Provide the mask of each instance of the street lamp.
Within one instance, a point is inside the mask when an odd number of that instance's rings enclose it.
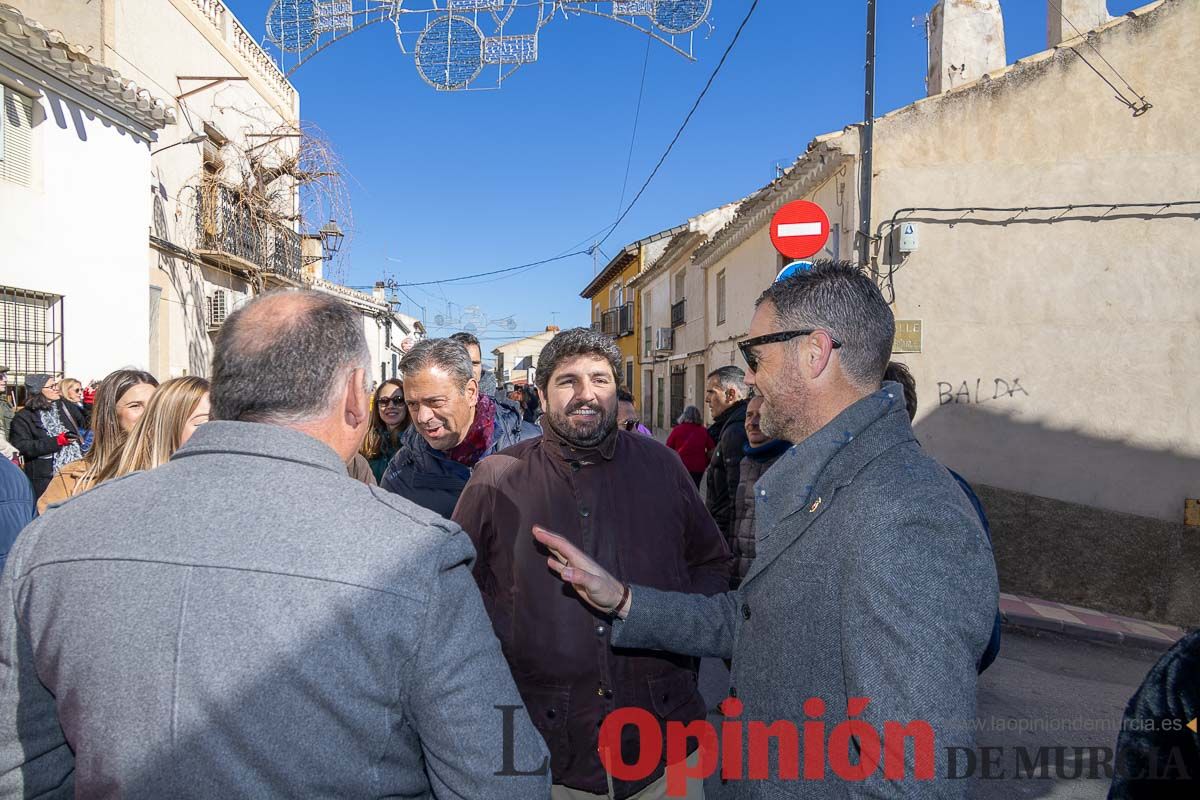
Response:
[[[330,258],[338,253],[345,235],[332,217],[318,232],[322,241],[322,245]]]
[[[318,236],[321,241],[322,255],[303,256],[302,263],[306,265],[322,261],[329,261],[339,252],[345,235],[333,218],[318,230]]]
[[[199,133],[194,133],[186,138],[156,150],[151,151],[151,155],[155,155],[176,146],[186,144],[195,144],[203,142],[209,138],[207,134],[201,132]]]

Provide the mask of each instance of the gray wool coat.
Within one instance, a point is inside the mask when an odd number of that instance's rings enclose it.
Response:
[[[946,780],[946,748],[974,746],[971,725],[976,713],[976,664],[989,639],[997,600],[997,579],[990,545],[967,498],[946,469],[924,453],[914,438],[899,384],[885,383],[882,390],[855,403],[818,432],[786,452],[757,483],[757,556],[739,590],[710,598],[633,586],[629,619],[613,626],[613,646],[658,648],[693,655],[732,658],[730,693],[745,705],[740,721],[790,721],[802,733],[804,722],[822,721],[828,748],[824,780],[804,780],[802,752],[800,780],[783,780],[772,748],[770,780],[731,780],[723,784],[721,798],[967,797],[971,780]],[[835,736],[836,728],[853,716],[869,724],[888,743],[884,722],[927,721],[934,734],[934,780],[915,780],[912,742],[905,758],[905,780],[885,780],[882,766],[863,781],[841,779],[828,763],[836,740],[858,761],[860,743]],[[821,698],[826,710],[820,718],[807,714],[803,704],[810,698]],[[869,699],[865,710],[847,713],[852,697]]]
[[[502,712],[496,706],[522,706],[471,574],[474,549],[461,528],[394,495],[348,478],[343,460],[322,442],[293,430],[251,422],[212,422],[202,426],[167,465],[110,482],[52,508],[20,535],[0,582],[0,797],[175,798],[547,798],[550,776],[501,777],[508,737],[513,767],[531,771],[549,754],[524,710]]]

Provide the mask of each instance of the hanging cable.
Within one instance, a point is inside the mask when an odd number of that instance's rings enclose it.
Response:
[[[612,234],[633,208],[653,180],[687,127],[702,101],[713,84],[757,7],[759,0],[753,0],[747,13],[703,88],[671,141],[653,169],[631,202],[608,229],[607,233],[597,243],[602,245]]]
[[[1079,52],[1078,48],[1069,47],[1084,63],[1114,91],[1116,99],[1131,109],[1135,117],[1143,115],[1153,107],[1124,77],[1107,59],[1091,41],[1089,37],[1074,24],[1063,12],[1059,0],[1050,0],[1051,4],[1060,16],[1084,41],[1137,99],[1136,103],[1125,97],[1124,93]]]
[[[702,101],[711,87],[758,6],[759,0],[752,0],[751,5],[703,88],[669,144],[646,180],[633,198],[612,224],[608,225],[575,245],[567,252],[549,258],[512,267],[437,280],[396,284],[405,287],[439,285],[519,272],[579,255],[591,254],[608,239],[633,208],[653,180],[687,127]],[[578,247],[601,233],[605,234],[589,248],[579,250]]]
[[[639,123],[642,105],[651,46],[653,40],[648,34],[640,84],[634,119],[623,182],[619,200],[616,211],[619,213],[624,203]]]

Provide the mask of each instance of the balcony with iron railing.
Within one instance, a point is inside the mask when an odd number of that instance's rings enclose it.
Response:
[[[634,305],[631,301],[620,307],[619,320],[619,336],[631,335],[635,333]]]
[[[615,339],[635,333],[634,322],[633,303],[629,302],[623,305],[612,307],[602,312],[599,327],[600,332]]]
[[[281,225],[263,219],[247,204],[242,202],[236,190],[222,185],[212,185],[202,189],[197,216],[197,253],[225,267],[243,271],[263,270],[298,284],[302,282],[301,271],[301,236],[294,231]]]
[[[672,305],[670,310],[671,322],[672,328],[686,324],[686,299],[681,299]]]

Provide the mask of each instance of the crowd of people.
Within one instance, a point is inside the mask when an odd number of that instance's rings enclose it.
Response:
[[[857,784],[874,796],[966,796],[967,784],[945,779],[943,752],[971,746],[977,678],[1000,646],[996,575],[985,515],[969,486],[923,452],[912,431],[917,396],[911,374],[890,360],[894,320],[873,281],[851,264],[823,261],[765,289],[741,350],[749,369],[721,366],[707,378],[705,404],[714,422],[687,406],[663,446],[642,423],[622,382],[621,356],[611,339],[586,327],[558,332],[541,353],[534,387],[486,390],[479,341],[469,333],[418,342],[401,360],[399,377],[371,386],[369,356],[357,316],[335,297],[305,290],[264,294],[231,313],[216,341],[210,381],[119,369],[90,391],[48,375],[27,375],[22,409],[0,408],[1,428],[25,469],[0,460],[0,523],[9,532],[0,595],[0,634],[0,795],[108,797],[417,797],[651,800],[665,796],[672,769],[686,775],[671,795],[700,798],[718,752],[698,734],[680,751],[668,727],[702,722],[710,713],[697,685],[699,657],[723,658],[731,673],[726,718],[803,723],[928,724],[938,743],[937,770],[918,783],[915,751],[888,752],[906,778],[865,775]],[[792,796],[783,752],[776,751],[769,774],[726,782],[729,798]],[[650,741],[642,724],[603,733],[617,710],[634,710],[660,725]],[[806,797],[845,797],[851,786],[840,773],[806,785]],[[612,764],[645,764],[637,775]]]

